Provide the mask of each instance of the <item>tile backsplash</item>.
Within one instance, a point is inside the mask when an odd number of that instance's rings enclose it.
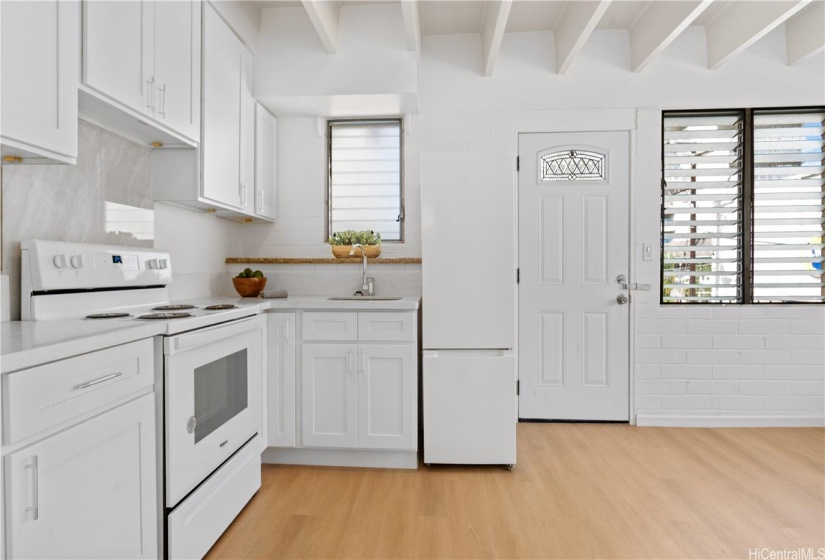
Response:
[[[2,234],[2,274],[8,277],[9,292],[3,296],[4,307],[8,301],[11,319],[19,319],[20,261],[20,242],[27,239],[42,239],[152,247],[154,240],[154,204],[152,200],[150,169],[150,150],[81,120],[79,126],[79,151],[77,165],[5,165],[2,170],[3,207]]]

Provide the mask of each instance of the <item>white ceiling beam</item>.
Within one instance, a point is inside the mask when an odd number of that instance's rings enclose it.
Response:
[[[420,51],[421,36],[418,0],[401,0],[401,4],[403,21],[405,31],[406,47],[408,51]]]
[[[732,57],[740,53],[806,6],[811,0],[794,1],[775,0],[771,1],[741,1],[732,3],[706,26],[708,65],[710,69],[718,68]]]
[[[337,47],[339,20],[339,8],[337,3],[333,0],[302,0],[303,5],[326,51],[333,55],[336,51]]]
[[[810,4],[788,19],[786,23],[786,45],[787,61],[788,65],[794,65],[814,54],[825,51],[825,2],[817,1]]]
[[[555,34],[556,66],[558,74],[564,74],[569,68],[574,58],[578,55],[608,7],[611,0],[590,0],[586,1],[574,0],[569,0],[565,6],[563,14],[556,27]]]
[[[701,0],[686,2],[666,2],[652,3],[630,30],[631,67],[633,72],[640,72],[659,54],[671,43],[711,4],[713,0]]]
[[[484,76],[491,76],[497,59],[513,0],[494,0],[486,2],[484,15],[481,32]]]

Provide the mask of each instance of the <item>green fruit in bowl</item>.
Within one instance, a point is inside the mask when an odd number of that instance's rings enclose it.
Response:
[[[248,278],[252,278],[253,276],[253,272],[251,268],[247,268],[242,272],[244,273],[244,277]]]
[[[261,270],[256,270],[253,275],[254,278],[260,278],[258,279],[264,278],[264,276]]]

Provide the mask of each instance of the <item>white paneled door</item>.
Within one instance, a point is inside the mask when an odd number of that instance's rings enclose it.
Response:
[[[628,293],[619,277],[629,275],[629,157],[627,132],[519,134],[519,278],[519,417],[525,419],[628,421],[629,337],[629,316]]]

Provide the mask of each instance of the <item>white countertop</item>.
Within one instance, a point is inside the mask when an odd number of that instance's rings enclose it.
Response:
[[[63,321],[14,321],[0,323],[0,373],[7,373],[82,354],[162,334],[165,330],[164,322],[114,322],[86,320],[67,320]],[[406,296],[399,300],[344,301],[330,300],[328,296],[293,296],[283,299],[227,298],[210,298],[191,300],[187,302],[197,305],[239,302],[248,305],[252,302],[258,302],[260,311],[273,310],[341,310],[346,311],[369,310],[417,310],[421,299],[416,296]]]

